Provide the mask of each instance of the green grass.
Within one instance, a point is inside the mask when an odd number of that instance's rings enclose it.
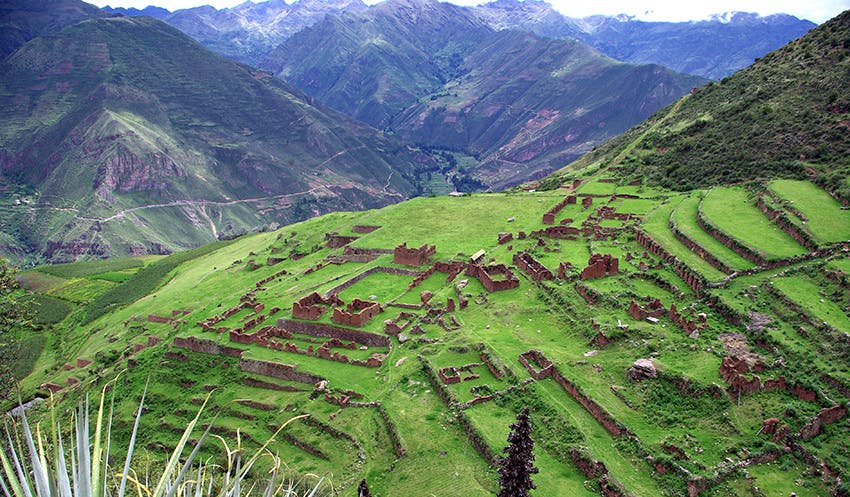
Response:
[[[734,270],[745,270],[754,267],[753,263],[725,246],[697,225],[697,214],[701,198],[700,193],[692,194],[681,202],[672,215],[673,219],[681,231],[689,238],[705,249],[730,268]]]
[[[34,319],[37,324],[55,324],[60,322],[72,311],[72,307],[64,300],[43,294],[31,294],[29,302],[35,315]]]
[[[45,346],[46,338],[43,334],[34,334],[19,341],[15,346],[17,350],[13,357],[12,363],[9,366],[14,377],[20,379],[24,378],[33,372],[34,367]]]
[[[833,243],[850,240],[850,212],[841,208],[841,204],[822,189],[808,181],[782,180],[775,180],[769,183],[769,189],[785,200],[789,202],[790,206],[800,211],[807,219],[805,225],[818,240],[824,243]]]
[[[723,278],[725,274],[712,266],[698,256],[676,238],[670,230],[668,226],[669,219],[675,209],[684,201],[685,197],[674,197],[658,207],[647,216],[642,226],[654,239],[660,243],[671,253],[690,267],[710,280],[717,280]]]
[[[833,259],[827,263],[827,267],[829,268],[838,270],[846,274],[850,275],[850,258],[840,258],[838,259]]]
[[[807,251],[765,216],[755,205],[754,201],[745,189],[738,187],[717,187],[708,192],[703,199],[701,206],[704,215],[722,231],[728,235],[759,252],[764,254],[767,259],[780,259],[802,254]]]
[[[139,258],[118,258],[114,259],[110,259],[41,266],[35,269],[41,272],[68,279],[75,278],[79,278],[111,272],[115,272],[130,269],[141,268],[144,264]]]
[[[850,330],[850,316],[812,279],[803,275],[795,275],[772,279],[773,286],[819,320],[839,330]]]
[[[355,497],[356,480],[366,478],[374,495],[494,495],[497,473],[486,465],[422,371],[419,354],[438,368],[480,362],[476,347],[481,344],[517,377],[496,379],[484,365],[475,368],[480,378],[446,387],[461,401],[471,400],[473,385],[499,391],[529,376],[518,360],[519,354],[531,348],[542,350],[581,390],[639,438],[634,443],[616,439],[554,381],[548,378],[526,387],[526,393],[473,406],[465,410],[496,452],[504,446],[507,430],[522,403],[533,405],[538,466],[536,495],[597,495],[599,490],[564,457],[567,446],[577,445],[602,462],[631,495],[680,495],[685,483],[679,476],[654,476],[644,456],[663,457],[662,442],[677,443],[691,459],[681,464],[697,475],[710,476],[727,457],[740,461],[744,448],[757,451],[763,442],[754,435],[765,417],[783,417],[789,405],[797,415],[787,420],[795,430],[820,409],[818,404],[800,401],[784,391],[743,395],[740,405],[731,397],[681,393],[672,378],[689,381],[696,387],[726,386],[718,372],[724,352],[718,334],[738,331],[696,296],[668,266],[650,271],[680,288],[682,297],[634,275],[641,260],[654,267],[658,258],[644,253],[628,231],[611,240],[545,240],[548,253],[531,237],[498,246],[496,233],[540,230],[542,213],[563,197],[560,193],[520,193],[448,198],[427,198],[364,213],[336,213],[192,253],[160,259],[119,285],[90,276],[78,280],[122,290],[122,299],[109,302],[98,319],[80,326],[77,312],[44,335],[46,341],[30,375],[22,380],[23,391],[32,394],[46,381],[59,383],[122,371],[121,397],[133,399],[154,369],[145,443],[171,445],[179,439],[173,430],[187,422],[187,410],[215,386],[212,404],[221,410],[222,427],[232,432],[238,429],[256,441],[270,434],[269,426],[301,411],[354,437],[366,456],[359,458],[358,447],[305,426],[293,427],[293,436],[316,445],[329,456],[327,462],[281,441],[273,447],[298,471],[328,475],[344,497]],[[422,324],[427,333],[404,343],[390,337],[391,346],[339,352],[361,359],[378,352],[387,356],[381,368],[366,368],[245,344],[245,357],[295,365],[298,370],[325,377],[334,396],[350,389],[363,395],[363,402],[380,401],[395,426],[408,454],[397,460],[381,417],[371,408],[343,408],[311,395],[312,386],[241,373],[236,359],[187,352],[187,362],[164,359],[174,336],[195,336],[230,345],[228,334],[203,333],[195,322],[222,313],[250,289],[265,308],[282,307],[277,317],[290,318],[291,303],[312,291],[323,292],[375,266],[393,266],[391,254],[368,263],[332,264],[304,274],[341,250],[322,247],[325,232],[349,233],[355,224],[379,225],[380,230],[360,236],[355,246],[390,248],[402,243],[437,245],[436,260],[464,259],[475,250],[486,249],[487,258],[510,265],[513,252],[528,249],[554,272],[561,260],[583,267],[590,253],[610,253],[620,258],[622,274],[585,282],[604,295],[589,307],[568,281],[533,282],[518,269],[519,288],[489,294],[477,280],[462,274],[447,286],[444,273],[436,273],[411,292],[405,291],[412,278],[375,273],[341,293],[343,300],[377,298],[416,303],[422,290],[434,292],[434,306],[455,295],[453,286],[466,279],[470,306],[452,313],[462,328],[447,332],[435,324]],[[790,316],[761,332],[747,332],[752,340],[764,338],[778,349],[751,346],[771,365],[781,356],[788,364],[758,373],[763,379],[783,374],[791,381],[809,381],[832,398],[834,390],[818,381],[823,372],[848,381],[845,352]],[[836,284],[818,275],[820,259],[790,266],[794,276],[777,277],[782,268],[731,279],[725,287],[706,290],[741,312],[757,311],[773,315],[775,310],[762,285],[771,278],[821,305],[819,291],[830,292],[840,309],[847,297]],[[724,276],[675,240],[666,224],[674,210],[691,197],[676,194],[669,199],[635,200],[621,211],[649,212],[642,227],[693,268],[719,279]],[[709,327],[691,339],[665,316],[657,326],[631,319],[626,310],[631,298],[660,298],[663,304],[707,313]],[[631,382],[626,373],[636,359],[652,357],[664,377],[646,382]],[[245,376],[306,389],[300,392],[282,392],[246,387]],[[396,318],[402,309],[388,308],[361,330],[383,335],[383,320]],[[182,308],[191,312],[172,325],[147,323],[147,314],[166,316]],[[756,478],[777,489],[790,480],[769,467]],[[120,429],[128,431],[135,402],[117,403]],[[326,341],[297,333],[290,341],[303,348]],[[270,255],[285,259],[278,264],[249,270],[247,261],[264,262]],[[600,330],[617,341],[602,348],[590,342]],[[79,357],[96,361],[87,369],[61,367]],[[146,342],[149,334],[164,341],[134,354],[132,346]],[[248,399],[275,406],[268,411],[241,405],[236,399]],[[220,324],[237,327],[252,311],[244,310]],[[288,272],[256,289],[255,282],[283,269]],[[580,220],[581,211],[568,207],[562,215]],[[824,435],[814,440],[826,448],[835,436]],[[790,279],[810,279],[811,290]],[[288,258],[293,251],[307,255],[296,260]],[[319,321],[331,325],[328,312]],[[617,330],[618,320],[630,328]]]

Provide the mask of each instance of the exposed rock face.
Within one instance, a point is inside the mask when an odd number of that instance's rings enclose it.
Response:
[[[160,190],[167,188],[167,178],[181,178],[186,176],[186,172],[169,157],[161,153],[151,153],[143,158],[122,148],[99,168],[94,186],[95,190],[117,191],[123,193],[139,191]]]
[[[648,379],[653,379],[657,377],[657,371],[651,359],[638,359],[633,364],[631,368],[629,369],[628,374],[629,379],[633,381],[642,381]]]

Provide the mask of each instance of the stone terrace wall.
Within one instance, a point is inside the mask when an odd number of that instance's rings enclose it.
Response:
[[[356,236],[348,236],[340,235],[337,233],[326,233],[325,238],[325,245],[330,248],[340,248],[349,244],[360,238]]]
[[[635,230],[636,240],[646,251],[659,257],[673,269],[693,290],[699,299],[702,295],[705,285],[705,280],[702,276],[691,269],[685,264],[670,253],[664,247],[645,232],[639,230]]]
[[[372,232],[380,228],[380,226],[372,225],[355,225],[352,229],[353,232],[361,234],[367,234]]]
[[[811,421],[801,428],[797,436],[803,440],[812,438],[816,436],[821,432],[823,425],[829,424],[838,421],[848,414],[847,406],[839,405],[834,406],[822,409]]]
[[[277,320],[276,327],[285,329],[291,332],[326,338],[336,338],[346,341],[352,341],[364,345],[370,346],[385,347],[389,346],[389,338],[386,336],[355,330],[322,324],[296,321],[281,318]]]
[[[756,204],[763,213],[780,227],[784,231],[809,251],[817,250],[817,242],[810,233],[800,228],[794,224],[784,211],[773,208],[766,203],[763,197],[759,196],[757,200]]]
[[[731,268],[718,259],[709,251],[690,238],[681,231],[676,223],[671,218],[668,223],[669,228],[675,237],[684,245],[708,263],[720,271],[729,274],[733,272]]]
[[[700,206],[697,212],[697,225],[728,248],[736,252],[743,257],[759,265],[763,265],[767,263],[767,259],[762,255],[753,249],[745,245],[739,241],[726,234],[707,219]]]
[[[220,345],[211,340],[198,338],[193,336],[183,338],[181,337],[175,337],[171,344],[176,347],[188,349],[196,352],[217,355],[224,355],[226,356],[240,358],[245,350],[233,347],[225,346]]]
[[[320,382],[323,378],[306,373],[296,371],[295,365],[293,365],[250,359],[242,358],[240,361],[240,370],[247,372],[301,383],[312,384]]]
[[[382,272],[387,274],[405,276],[416,277],[420,275],[421,273],[417,271],[379,266],[369,269],[332,288],[325,293],[325,298],[338,294],[361,280],[377,272]]]

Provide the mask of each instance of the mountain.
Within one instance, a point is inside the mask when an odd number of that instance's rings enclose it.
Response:
[[[0,5],[0,61],[26,42],[40,35],[53,32],[86,19],[101,17],[107,15],[102,11],[94,6],[79,0],[4,0]]]
[[[314,106],[309,98],[266,73],[217,56],[171,26],[149,17],[119,17],[85,21],[55,34],[34,39],[6,59],[0,71],[0,170],[5,191],[2,230],[30,253],[52,260],[68,260],[84,254],[94,256],[171,251],[273,223],[286,223],[331,210],[368,208],[395,202],[416,192],[411,182],[419,164],[428,162],[397,142],[334,111]]]
[[[470,167],[474,179],[496,189],[542,175],[570,161],[637,122],[705,80],[678,74],[659,66],[622,64],[575,40],[556,40],[516,31],[494,31],[469,9],[431,0],[389,0],[361,13],[329,17],[291,37],[268,55],[260,65],[327,105],[418,145],[461,152],[475,157],[477,165]]]
[[[780,176],[795,177],[817,174],[834,190],[850,198],[850,185],[846,180],[850,167],[850,23],[850,11],[846,11],[801,38],[765,56],[749,67],[729,77],[701,88],[669,108],[661,110],[647,121],[601,147],[582,162],[621,163],[622,175],[633,178],[646,178],[653,183],[681,189]]]
[[[655,63],[685,73],[717,80],[751,64],[753,60],[801,36],[814,27],[814,23],[788,15],[778,14],[763,17],[756,14],[737,12],[716,16],[708,20],[685,22],[644,22],[628,16],[593,16],[581,19],[567,17],[555,11],[551,4],[542,1],[498,0],[474,8],[482,19],[495,29],[519,29],[550,37],[572,37],[587,43],[614,59],[636,63]]]
[[[254,65],[269,51],[294,33],[321,20],[326,15],[366,10],[367,6],[360,0],[298,0],[290,4],[282,0],[269,0],[256,3],[248,1],[231,8],[217,9],[209,5],[170,12],[164,9],[149,7],[140,11],[136,9],[108,8],[104,10],[127,15],[152,15],[176,27],[212,50],[235,60]]]

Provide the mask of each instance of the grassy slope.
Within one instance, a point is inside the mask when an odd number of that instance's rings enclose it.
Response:
[[[805,225],[819,241],[826,243],[834,243],[850,239],[850,217],[847,212],[841,209],[841,204],[822,189],[808,181],[776,180],[769,183],[770,190],[786,201],[790,202],[792,207],[799,210],[805,216],[807,221]]]
[[[604,145],[582,159],[582,163],[619,162],[623,164],[622,175],[630,179],[642,179],[676,189],[691,189],[760,178],[804,177],[806,165],[815,168],[833,188],[844,195],[850,193],[846,165],[849,149],[844,125],[850,112],[850,80],[845,76],[850,62],[850,47],[846,42],[850,28],[850,10],[814,29],[799,39],[765,56],[749,67],[718,82],[708,84],[681,101],[675,115],[670,116],[672,107],[660,111],[643,123]]]
[[[724,349],[716,336],[726,331],[740,332],[695,297],[686,284],[667,267],[650,271],[680,288],[681,296],[660,288],[656,283],[633,277],[641,260],[654,267],[656,258],[641,259],[642,250],[626,231],[615,240],[546,240],[549,251],[537,246],[533,237],[498,246],[497,233],[540,230],[542,213],[563,198],[564,191],[535,193],[495,194],[456,198],[420,198],[381,210],[330,214],[274,232],[244,237],[175,266],[143,298],[122,307],[116,307],[86,326],[78,324],[86,317],[81,304],[50,335],[31,375],[23,381],[24,392],[33,392],[40,382],[90,378],[90,371],[60,366],[79,357],[95,361],[91,368],[124,368],[123,353],[152,334],[165,342],[131,355],[137,365],[128,372],[125,398],[137,396],[151,367],[158,369],[147,430],[162,433],[162,444],[174,442],[169,429],[186,422],[185,409],[174,407],[174,392],[191,403],[205,395],[203,385],[219,384],[212,403],[225,408],[220,425],[227,430],[242,429],[255,441],[271,435],[268,427],[301,410],[355,437],[367,456],[360,462],[354,446],[302,425],[292,435],[313,443],[330,456],[325,461],[283,442],[277,447],[297,471],[331,472],[346,497],[353,495],[352,480],[366,476],[375,494],[461,493],[486,496],[495,491],[496,476],[476,453],[420,369],[416,356],[421,354],[439,368],[478,362],[476,353],[463,348],[480,342],[522,379],[529,377],[516,358],[528,348],[540,349],[557,364],[561,372],[639,437],[641,448],[659,458],[662,443],[675,443],[688,453],[687,469],[706,476],[727,457],[744,457],[732,447],[759,448],[762,440],[754,435],[765,417],[781,416],[790,403],[800,414],[790,424],[799,426],[820,408],[778,391],[744,397],[740,406],[729,397],[683,396],[667,378],[644,383],[628,382],[626,372],[635,359],[650,356],[667,377],[687,379],[699,386],[724,385],[717,372]],[[374,352],[388,353],[384,366],[376,370],[249,346],[246,357],[297,364],[299,369],[326,377],[337,392],[351,389],[384,405],[409,454],[395,461],[381,419],[373,409],[343,409],[302,393],[275,392],[244,387],[235,360],[190,353],[188,362],[164,361],[162,354],[173,336],[200,336],[226,345],[228,336],[203,333],[194,323],[232,306],[259,279],[285,268],[289,272],[256,293],[267,309],[278,305],[286,318],[293,301],[312,291],[323,292],[370,267],[392,265],[389,254],[367,264],[347,263],[304,273],[327,256],[341,251],[322,247],[325,232],[349,234],[356,223],[381,226],[352,243],[356,247],[389,248],[406,241],[409,246],[437,244],[436,260],[464,259],[481,248],[496,262],[510,264],[513,251],[530,249],[553,270],[559,260],[570,260],[580,269],[592,251],[619,255],[622,275],[584,282],[602,293],[602,300],[589,307],[567,282],[533,283],[519,270],[520,288],[488,295],[477,280],[469,278],[470,307],[453,313],[462,329],[448,333],[434,325],[423,325],[432,345],[413,341],[347,352],[360,359]],[[656,476],[631,445],[615,439],[550,378],[528,388],[524,396],[478,405],[466,411],[494,451],[499,452],[516,406],[531,402],[538,429],[539,496],[570,492],[583,495],[594,486],[562,456],[566,446],[575,444],[606,464],[612,476],[635,495],[681,494],[685,484],[678,478]],[[776,328],[769,331],[789,367],[768,369],[764,378],[783,374],[791,381],[816,382],[822,370],[849,381],[850,371],[839,366],[843,352],[813,338],[801,339],[788,317],[779,314]],[[643,199],[621,199],[614,203],[619,211],[648,217],[643,227],[687,264],[712,279],[723,276],[674,240],[666,224],[672,211],[689,198],[675,195],[665,203],[657,191],[646,190]],[[455,295],[440,272],[409,293],[405,291],[410,278],[377,272],[343,292],[342,297],[416,302],[421,289],[434,292],[434,303]],[[625,310],[630,300],[656,296],[686,312],[707,312],[709,327],[692,340],[665,317],[659,326],[633,320]],[[709,291],[737,308],[775,314],[771,308],[742,295],[771,278],[777,270],[734,279],[727,287]],[[85,265],[75,266],[50,292],[80,293],[66,282],[104,282],[115,268],[103,263],[88,270]],[[472,399],[471,386],[503,389],[512,381],[495,378],[481,365],[481,379],[448,387],[461,402]],[[621,338],[589,357],[592,319],[606,335]],[[174,326],[145,321],[148,314],[166,316],[183,308],[192,312]],[[840,464],[843,442],[819,436],[832,449],[817,453]],[[559,214],[579,224],[592,212],[572,204]],[[382,321],[398,314],[391,308],[363,327],[364,331],[382,334]],[[279,407],[262,412],[231,401],[244,397]],[[765,481],[789,482],[767,465],[758,474]],[[627,188],[590,180],[587,191]],[[244,311],[221,323],[235,327],[248,313]],[[264,265],[270,255],[286,260],[273,266]],[[758,348],[770,365],[778,355]],[[732,493],[737,479],[716,488]],[[297,336],[292,341],[306,348],[309,337]],[[819,385],[831,397],[838,395],[829,386]],[[291,253],[307,253],[302,259],[289,259]],[[629,326],[627,331],[617,330],[618,321]],[[149,263],[155,268],[169,258]],[[319,322],[332,323],[327,313]],[[626,262],[626,251],[637,257]],[[561,449],[547,449],[551,441]],[[607,200],[595,199],[594,208]]]

